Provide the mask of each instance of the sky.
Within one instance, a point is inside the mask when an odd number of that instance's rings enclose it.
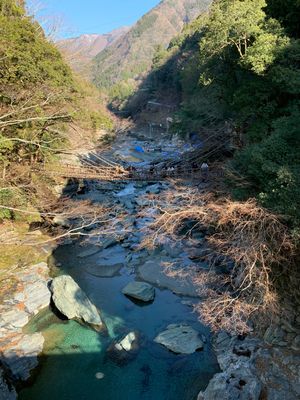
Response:
[[[106,33],[118,27],[132,25],[144,14],[161,1],[159,0],[40,0],[28,0],[29,11],[34,13],[45,29],[50,25],[52,20],[60,21],[61,28],[59,30],[58,37],[62,38],[78,36],[87,33]]]

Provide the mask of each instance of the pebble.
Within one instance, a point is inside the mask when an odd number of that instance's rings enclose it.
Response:
[[[96,379],[101,380],[103,379],[105,375],[103,375],[105,374],[101,372],[97,372],[95,375]]]

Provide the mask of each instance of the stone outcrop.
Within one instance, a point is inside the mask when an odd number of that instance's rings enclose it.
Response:
[[[197,400],[215,400],[219,399],[226,400],[255,400],[259,398],[261,392],[262,386],[260,382],[255,375],[254,375],[249,371],[244,369],[240,370],[237,368],[235,369],[230,369],[225,372],[218,374],[216,374],[209,384],[205,392],[204,393],[200,393]]]
[[[88,324],[98,330],[104,326],[98,310],[90,301],[85,293],[71,277],[66,275],[63,275],[53,279],[51,286],[52,296],[53,301],[58,310],[69,319],[74,319]]]
[[[46,263],[41,263],[18,270],[14,275],[16,283],[13,291],[9,293],[10,297],[6,297],[0,306],[0,351],[1,361],[10,372],[10,375],[15,379],[27,380],[30,376],[30,372],[38,365],[38,355],[42,352],[44,340],[43,336],[39,333],[33,334],[24,334],[23,329],[27,324],[32,316],[36,315],[39,311],[49,306],[51,295],[48,285],[49,284],[48,267]]]
[[[21,339],[15,342],[12,342],[9,347],[3,350],[2,354],[4,359],[4,363],[6,367],[10,370],[14,379],[26,381],[30,377],[30,373],[38,364],[38,355],[43,351],[44,338],[41,333],[35,333],[30,335],[23,335]]]
[[[154,342],[161,344],[170,350],[175,353],[186,354],[192,354],[197,350],[203,348],[203,343],[198,334],[193,328],[184,324],[180,325],[172,324],[167,327],[167,329],[154,338]]]
[[[236,337],[232,337],[222,331],[215,339],[215,347],[219,364],[223,372],[216,374],[209,384],[206,390],[198,395],[198,400],[218,400],[221,398],[225,400],[259,400],[262,398],[268,400],[297,400],[300,396],[300,371],[299,367],[300,363],[300,355],[286,349],[267,346],[264,342],[256,338],[246,337],[247,338]]]

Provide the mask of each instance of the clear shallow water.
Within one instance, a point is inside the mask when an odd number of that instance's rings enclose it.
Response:
[[[197,321],[196,315],[191,312],[191,308],[181,303],[183,299],[166,290],[156,289],[156,298],[152,304],[142,305],[134,303],[120,292],[129,281],[134,280],[134,275],[125,267],[119,275],[112,278],[98,278],[85,272],[85,265],[102,254],[80,260],[75,256],[78,249],[74,246],[62,246],[55,252],[55,259],[65,267],[60,273],[69,273],[101,311],[108,329],[107,333],[98,333],[73,321],[61,321],[49,311],[43,312],[34,319],[27,329],[31,331],[42,331],[46,339],[46,343],[41,365],[31,386],[20,391],[19,400],[130,400],[195,400],[199,391],[207,386],[209,379],[219,370],[209,342],[209,331]],[[189,356],[173,354],[160,345],[153,342],[154,337],[170,323],[187,322],[208,338],[204,350]],[[140,332],[141,336],[140,348],[135,357],[122,366],[107,356],[107,349],[113,340],[133,330]],[[98,380],[95,375],[98,371],[104,374],[103,380]]]

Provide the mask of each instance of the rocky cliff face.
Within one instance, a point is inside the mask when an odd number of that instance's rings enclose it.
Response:
[[[80,72],[88,69],[89,64],[93,58],[106,48],[112,45],[116,41],[120,39],[131,28],[127,27],[122,27],[105,34],[84,34],[78,37],[62,40],[57,43],[58,48],[65,54],[68,61],[72,68],[76,71]]]
[[[108,87],[122,80],[137,79],[150,69],[153,56],[158,45],[167,46],[172,38],[182,31],[184,24],[196,18],[198,15],[207,10],[213,0],[163,0],[159,4],[140,19],[128,32],[99,54],[94,58],[93,73],[94,82],[100,87]]]

